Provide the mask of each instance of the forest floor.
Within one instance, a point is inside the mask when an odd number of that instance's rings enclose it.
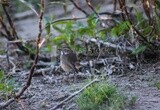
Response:
[[[63,74],[65,73],[59,74],[53,74],[45,73],[42,75],[35,75],[33,78],[32,83],[28,90],[25,93],[19,103],[15,102],[10,105],[11,106],[6,109],[9,110],[48,110],[61,101],[75,92],[82,88],[86,84],[87,84],[90,79],[91,78],[81,78],[75,83],[73,83],[72,78],[68,79],[68,82],[62,80],[63,78]],[[116,85],[120,91],[124,93],[128,96],[134,96],[137,98],[133,106],[125,109],[126,110],[160,110],[160,89],[159,91],[155,85],[155,84],[159,82],[160,76],[160,69],[156,70],[154,69],[155,65],[160,68],[160,61],[153,63],[141,64],[141,66],[139,70],[134,70],[124,74],[119,75],[115,75],[117,74],[107,76],[106,80],[111,83]],[[37,17],[28,17],[28,18],[21,20],[16,21],[15,24],[18,30],[19,35],[23,37],[23,39],[30,40],[30,39],[34,39],[38,34],[38,21]],[[11,75],[12,77],[16,79],[16,81],[19,85],[23,85],[26,82],[27,78],[27,71],[29,70],[23,70],[24,72],[15,73]],[[63,106],[59,109],[58,110],[75,110],[78,108],[77,107],[73,101],[69,101]],[[24,57],[14,56],[14,62],[18,63],[29,63],[29,58],[25,56]]]

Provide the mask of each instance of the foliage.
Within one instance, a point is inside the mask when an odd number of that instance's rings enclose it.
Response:
[[[96,109],[105,110],[119,110],[123,109],[125,102],[125,97],[119,93],[115,86],[107,84],[108,83],[101,82],[96,84],[95,84],[87,88],[76,100],[76,102],[80,110],[98,110]]]
[[[160,82],[156,82],[155,85],[155,86],[159,91],[160,89]]]
[[[72,20],[59,21],[55,22],[49,21],[47,19],[46,27],[46,31],[48,34],[48,36],[50,36],[51,30],[52,28],[58,32],[59,34],[59,35],[53,38],[51,38],[51,41],[60,48],[61,44],[65,42],[69,47],[75,50],[82,50],[83,46],[81,45],[77,45],[76,42],[78,39],[80,42],[80,39],[84,39],[86,37],[92,37],[97,38],[97,37],[101,39],[104,38],[105,35],[103,31],[99,31],[97,28],[97,21],[98,23],[97,19],[94,19],[94,15],[93,15],[88,18],[87,17],[87,22],[86,24],[78,21],[74,21],[74,19]],[[53,18],[52,20],[54,20]]]
[[[138,54],[144,51],[145,51],[146,47],[147,49],[146,45],[140,45],[132,51],[132,54]]]
[[[129,100],[127,104],[129,106],[127,107],[132,107],[135,103],[137,99],[137,97],[136,96],[132,96],[130,100]]]
[[[111,34],[113,36],[119,36],[123,34],[125,34],[125,32],[129,30],[130,26],[130,23],[127,21],[125,21],[118,24],[118,25],[113,28],[112,27]]]
[[[14,79],[9,79],[4,73],[4,71],[0,71],[0,96],[6,96],[3,98],[7,98],[7,96],[12,94],[13,91],[17,89],[18,86],[17,85]]]

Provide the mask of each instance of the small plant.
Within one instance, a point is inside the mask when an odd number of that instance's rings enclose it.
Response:
[[[89,37],[94,38],[98,38],[103,39],[105,35],[105,32],[103,31],[99,31],[97,27],[98,20],[96,19],[95,18],[93,14],[92,16],[88,17],[86,21],[86,23],[83,23],[78,21],[74,21],[74,19],[70,20],[54,21],[54,19],[50,19],[49,21],[47,17],[46,22],[46,28],[45,28],[48,35],[49,36],[51,36],[51,30],[52,28],[58,32],[60,34],[55,37],[50,39],[51,42],[59,48],[61,45],[61,44],[65,42],[70,48],[76,51],[81,51],[83,50],[83,46],[81,44],[77,44],[76,41],[80,41],[79,42],[83,41],[84,38]]]
[[[137,99],[137,97],[136,96],[132,96],[128,102],[128,107],[132,107],[135,103]]]
[[[96,84],[95,84],[87,88],[76,100],[76,102],[80,110],[120,110],[124,108],[125,100],[124,102],[125,98],[125,97],[119,93],[115,86],[107,84],[108,83],[101,82]]]
[[[2,100],[3,98],[7,100],[8,98],[7,97],[12,94],[12,93],[17,87],[15,80],[7,78],[8,77],[4,75],[4,71],[0,71],[0,96]]]
[[[159,91],[160,89],[160,82],[156,82],[154,85]]]

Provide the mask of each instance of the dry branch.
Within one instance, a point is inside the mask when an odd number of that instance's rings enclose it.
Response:
[[[74,0],[70,0],[76,8],[82,12],[87,16],[89,16],[89,14],[78,5]]]
[[[48,110],[54,110],[63,105],[63,104],[71,99],[77,95],[85,89],[94,83],[99,82],[99,80],[97,79],[95,79],[89,83],[79,90],[80,91],[75,92],[67,98],[62,101],[52,108]]]
[[[44,11],[44,0],[41,0],[41,4],[42,6],[41,11],[39,17],[39,31],[37,39],[36,50],[36,56],[34,60],[34,62],[30,70],[30,72],[26,83],[24,87],[20,90],[19,89],[19,93],[17,93],[15,97],[11,99],[8,100],[8,101],[0,103],[0,108],[4,108],[11,104],[13,102],[17,99],[19,99],[28,88],[30,85],[32,80],[32,76],[33,76],[36,65],[38,61],[39,53],[39,48],[40,50],[39,44],[41,39],[39,38],[41,38],[42,30],[42,22]],[[15,34],[16,36],[16,33]]]

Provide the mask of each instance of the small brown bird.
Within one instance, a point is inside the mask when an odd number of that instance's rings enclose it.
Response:
[[[74,79],[75,77],[75,73],[78,73],[78,67],[80,66],[78,61],[76,53],[75,53],[71,50],[67,48],[63,48],[61,51],[60,60],[60,65],[63,70],[68,73],[73,72],[74,74]]]

